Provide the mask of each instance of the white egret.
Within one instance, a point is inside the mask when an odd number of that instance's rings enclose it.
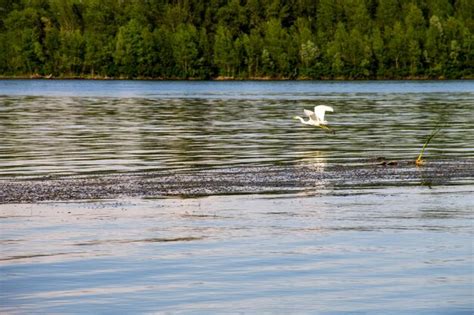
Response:
[[[333,112],[333,108],[329,106],[323,105],[319,105],[314,107],[314,112],[309,110],[305,109],[304,110],[305,115],[308,116],[308,120],[305,121],[302,117],[298,116],[295,116],[292,118],[300,120],[301,123],[309,125],[317,126],[330,131],[334,133],[330,128],[326,126],[328,122],[324,120],[325,113],[326,111],[331,112]]]

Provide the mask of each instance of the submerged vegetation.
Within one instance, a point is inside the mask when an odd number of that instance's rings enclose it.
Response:
[[[215,0],[208,1],[188,0],[17,0],[0,0],[0,74],[4,76],[21,76],[153,78],[184,79],[234,78],[319,79],[345,78],[350,79],[389,78],[472,78],[474,66],[474,2],[470,0]]]

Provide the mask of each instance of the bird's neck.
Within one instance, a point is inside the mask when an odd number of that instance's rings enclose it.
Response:
[[[295,117],[295,118],[300,120],[301,123],[305,124],[308,122],[303,120],[305,119],[301,118],[303,117],[298,116]]]

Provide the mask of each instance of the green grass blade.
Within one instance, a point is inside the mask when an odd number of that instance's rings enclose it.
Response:
[[[417,159],[417,161],[421,161],[422,159],[422,157],[427,147],[430,142],[434,137],[442,128],[443,126],[439,124],[438,124],[434,131],[432,133],[427,139],[424,144],[420,153]]]

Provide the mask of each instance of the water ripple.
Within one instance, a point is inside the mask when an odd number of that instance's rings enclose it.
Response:
[[[0,126],[2,134],[0,145],[0,177],[21,176],[68,175],[154,170],[187,170],[197,168],[219,168],[223,166],[295,164],[312,157],[325,158],[328,163],[350,163],[354,159],[384,156],[390,159],[403,159],[416,157],[425,139],[440,121],[446,126],[430,145],[427,155],[431,158],[470,158],[474,157],[472,109],[474,94],[463,91],[455,93],[365,93],[320,95],[316,97],[307,90],[299,93],[308,99],[296,100],[289,98],[282,92],[276,99],[180,98],[170,99],[133,97],[129,98],[62,96],[0,96]],[[333,106],[335,111],[326,115],[332,127],[337,131],[336,135],[325,134],[322,130],[305,126],[290,118],[301,113],[305,109],[322,103]],[[368,87],[378,88],[377,84],[366,83]]]

